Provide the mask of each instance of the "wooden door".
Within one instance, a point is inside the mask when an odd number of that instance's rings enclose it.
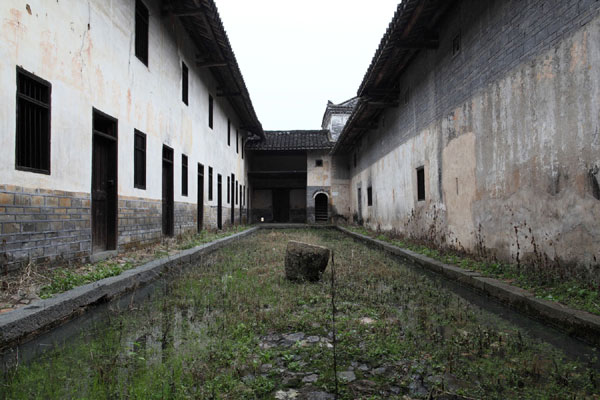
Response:
[[[272,203],[273,205],[273,218],[275,222],[289,222],[289,189],[273,189]]]
[[[163,234],[166,236],[174,236],[174,192],[173,149],[167,146],[163,145],[162,168],[162,218]]]
[[[218,174],[217,179],[217,225],[218,229],[222,229],[222,178],[220,174]]]
[[[92,161],[92,187],[91,191],[92,203],[92,253],[116,249],[117,241],[117,121],[94,109],[93,116],[93,138]]]
[[[198,164],[197,189],[198,187],[197,211],[197,222],[198,232],[200,232],[203,228],[204,202],[204,167],[202,164]]]
[[[235,174],[231,174],[230,191],[231,195],[230,197],[231,203],[230,201],[231,209],[231,224],[234,225],[235,221],[235,200],[234,196],[235,190]]]

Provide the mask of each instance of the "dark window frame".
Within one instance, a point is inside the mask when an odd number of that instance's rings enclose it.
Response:
[[[231,181],[231,177],[229,176],[227,176],[227,202],[228,204],[230,203],[231,187],[230,189]]]
[[[237,179],[235,182],[235,205],[236,205],[240,204],[238,202],[238,187],[239,185]]]
[[[213,169],[210,165],[208,168],[208,200],[211,201],[213,200]]]
[[[417,201],[424,201],[426,200],[425,179],[424,166],[423,166],[416,168],[417,178]]]
[[[236,154],[239,154],[239,129],[236,129]]]
[[[187,66],[184,61],[181,62],[182,68],[182,100],[184,104],[189,105],[189,70]]]
[[[144,65],[148,66],[149,52],[149,11],[147,6],[140,0],[135,0],[135,25],[134,29],[135,35],[135,55]]]
[[[208,114],[208,125],[210,129],[213,129],[214,121],[214,100],[212,96],[212,95],[209,94]]]
[[[182,154],[182,196],[188,196],[188,157],[186,154]]]
[[[40,173],[50,175],[51,173],[51,107],[52,87],[51,83],[22,68],[17,66],[16,73],[16,104],[15,153],[15,169],[28,172]],[[45,147],[38,149],[39,157],[43,157],[46,159],[36,162],[41,165],[38,167],[32,167],[32,161],[27,166],[25,160],[21,159],[24,154],[20,154],[23,150],[23,128],[19,120],[20,112],[23,113],[22,107],[26,104],[34,109],[44,109],[46,115],[40,123],[44,123],[43,130],[46,132],[41,134]],[[20,92],[20,76],[33,82],[35,84],[39,84],[38,89],[47,90],[45,94],[47,98],[46,102],[39,99],[35,99],[24,93]],[[33,149],[28,149],[30,153]]]
[[[145,190],[146,188],[146,177],[147,173],[146,168],[146,160],[147,138],[146,134],[134,128],[134,188]],[[139,146],[138,139],[139,138],[141,143],[143,143],[143,146]]]
[[[368,186],[370,187],[367,187],[367,205],[372,207],[373,203],[372,186]]]
[[[230,146],[231,146],[231,123],[230,119],[228,119],[227,124],[227,145]]]

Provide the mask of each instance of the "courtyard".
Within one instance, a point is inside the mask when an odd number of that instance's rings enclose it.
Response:
[[[72,398],[335,399],[403,399],[542,398],[547,399],[598,398],[600,381],[595,349],[573,343],[573,339],[495,306],[488,307],[473,294],[464,294],[439,276],[434,276],[330,229],[296,229],[288,230],[263,230],[204,257],[198,264],[169,275],[152,286],[153,293],[146,301],[124,301],[110,305],[90,324],[71,323],[81,330],[31,362],[6,363],[0,385],[3,398]],[[285,280],[283,263],[288,240],[325,245],[334,255],[319,283],[293,283]]]

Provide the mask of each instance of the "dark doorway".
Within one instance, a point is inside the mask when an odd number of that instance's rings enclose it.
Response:
[[[162,216],[163,234],[166,236],[174,236],[174,187],[173,154],[173,149],[163,144],[162,157]]]
[[[197,197],[197,227],[199,233],[203,228],[204,203],[204,166],[200,163],[198,164],[197,183],[198,192]]]
[[[231,174],[231,180],[230,184],[231,196],[230,202],[231,208],[230,212],[231,214],[231,224],[234,225],[235,221],[235,204],[234,200],[235,186],[235,174]]]
[[[362,202],[361,189],[360,186],[357,190],[357,196],[358,214],[358,222],[361,223],[362,223]]]
[[[273,209],[273,216],[274,222],[289,222],[290,209],[289,194],[289,189],[273,189],[272,199]]]
[[[117,120],[99,111],[93,109],[93,140],[92,163],[92,249],[93,253],[116,249],[117,245],[117,159]]]
[[[217,225],[218,229],[222,229],[222,178],[220,174],[218,174],[217,177]]]
[[[315,198],[315,222],[328,222],[328,199],[327,195],[323,193],[318,193]]]

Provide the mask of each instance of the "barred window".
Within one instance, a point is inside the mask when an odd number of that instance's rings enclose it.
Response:
[[[50,174],[50,114],[51,86],[49,82],[43,80],[21,68],[17,68],[16,143],[16,168],[22,170]]]

